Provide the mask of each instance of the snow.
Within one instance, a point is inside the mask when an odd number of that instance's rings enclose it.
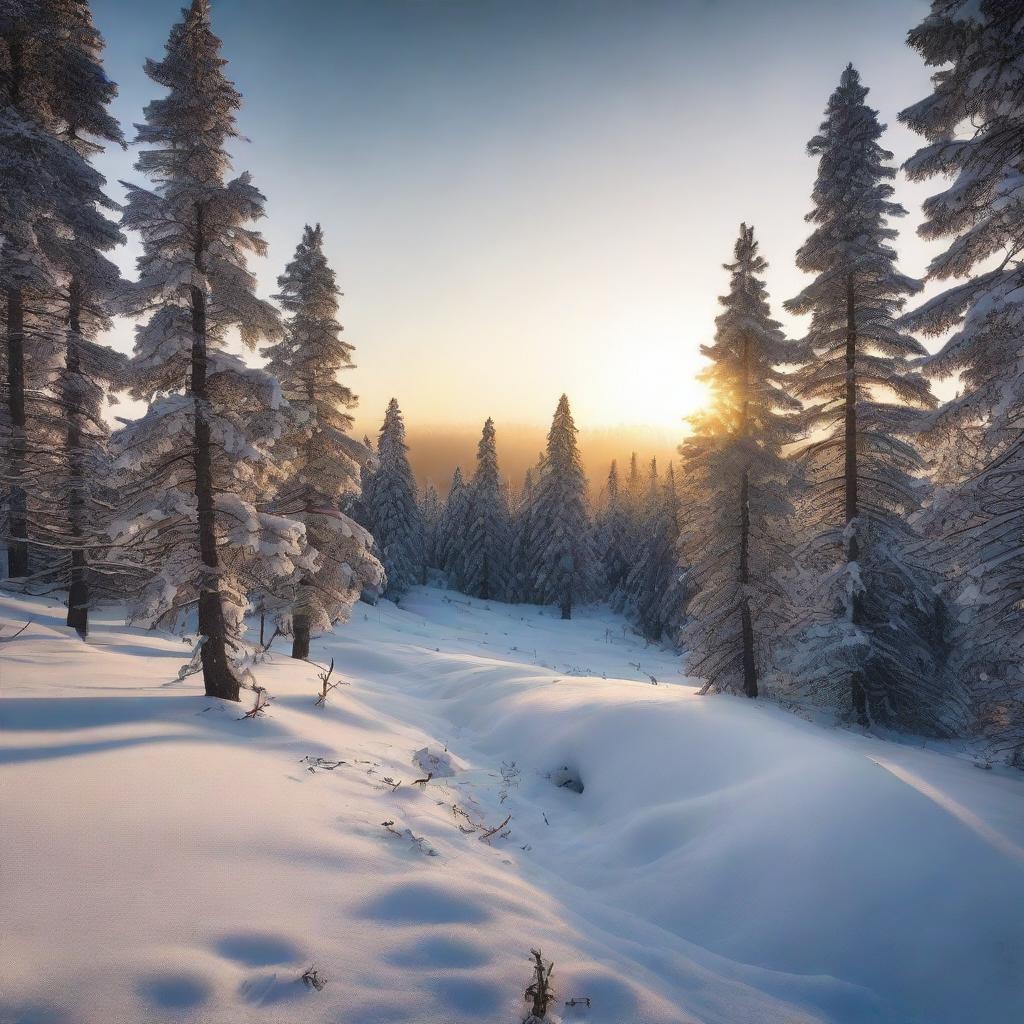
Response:
[[[518,1023],[525,1015],[531,946],[552,960],[560,1019],[598,1024],[861,1024],[999,1024],[1024,1018],[1024,781],[1018,773],[981,770],[949,753],[821,727],[769,705],[726,696],[702,697],[681,676],[679,659],[634,637],[617,616],[583,609],[568,623],[555,610],[478,601],[436,589],[414,588],[398,607],[357,605],[351,622],[312,647],[345,680],[316,708],[317,669],[277,653],[254,670],[274,698],[264,716],[243,720],[246,708],[205,699],[196,675],[176,679],[190,649],[179,638],[122,626],[116,611],[99,612],[86,645],[63,625],[64,609],[54,601],[0,598],[2,634],[32,618],[30,629],[0,648],[1,918],[0,1022],[96,1024],[113,1020],[330,1024]],[[327,983],[319,990],[300,979],[313,966]]]

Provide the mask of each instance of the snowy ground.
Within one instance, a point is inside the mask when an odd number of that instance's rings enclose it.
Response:
[[[679,660],[637,641],[608,613],[590,613],[564,624],[545,610],[482,603],[432,589],[411,594],[404,609],[358,606],[352,623],[314,646],[314,659],[334,658],[347,684],[314,708],[315,670],[277,654],[258,674],[275,698],[263,718],[241,721],[242,708],[205,700],[194,677],[175,681],[188,650],[180,640],[126,628],[102,614],[87,646],[68,635],[57,603],[0,598],[0,623],[33,625],[0,650],[0,922],[0,1023],[99,1024],[172,1021],[331,1024],[514,1024],[522,1018],[531,946],[552,958],[560,1018],[594,1024],[801,1024],[813,1021],[900,1024],[1010,1024],[1024,1017],[1024,779],[933,752],[812,725],[767,704],[698,696],[680,677]],[[313,964],[328,983],[319,992],[299,980]],[[495,827],[511,814],[507,828],[485,841],[475,826]],[[343,761],[331,771],[303,759]]]

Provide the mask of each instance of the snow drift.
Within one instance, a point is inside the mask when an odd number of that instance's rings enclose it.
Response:
[[[0,650],[2,770],[0,1021],[98,1024],[112,1020],[235,1022],[519,1022],[533,946],[552,959],[559,1017],[593,1024],[1002,1023],[1024,1017],[1024,821],[1021,779],[937,752],[815,726],[770,706],[735,698],[699,697],[680,675],[679,660],[638,640],[611,614],[593,612],[562,623],[548,610],[476,601],[418,588],[402,604],[357,609],[352,624],[314,644],[313,658],[333,659],[346,682],[316,708],[316,669],[278,654],[256,671],[275,699],[263,716],[202,697],[196,677],[175,679],[189,649],[179,640],[122,626],[102,615],[88,644],[72,639],[55,602],[0,599],[0,621],[32,627]],[[312,968],[326,984],[319,989],[301,979]]]

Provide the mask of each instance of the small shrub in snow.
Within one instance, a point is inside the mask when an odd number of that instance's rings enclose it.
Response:
[[[308,987],[312,988],[319,992],[323,990],[327,983],[327,979],[319,972],[314,964],[305,971],[301,977],[302,982]]]
[[[532,1003],[530,1014],[525,1018],[523,1024],[535,1024],[546,1019],[548,1005],[554,998],[554,993],[550,981],[553,968],[553,962],[544,963],[541,950],[535,949],[530,951],[533,961],[533,981],[526,989],[524,995],[525,1000]]]
[[[318,675],[321,685],[320,692],[314,706],[326,706],[327,695],[336,687],[343,684],[346,680],[338,679],[333,682],[329,681],[334,669],[334,659],[332,658],[329,666],[325,669],[321,669]]]

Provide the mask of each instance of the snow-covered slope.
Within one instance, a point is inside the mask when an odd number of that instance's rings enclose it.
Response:
[[[531,946],[553,960],[560,1018],[597,1024],[1010,1023],[1024,1017],[1024,781],[935,752],[817,727],[762,703],[694,695],[675,658],[637,640],[613,616],[595,611],[565,624],[539,608],[502,606],[421,588],[398,608],[357,606],[352,623],[313,645],[315,660],[333,659],[346,683],[315,708],[316,670],[277,654],[257,672],[275,700],[258,720],[202,697],[196,677],[175,680],[189,650],[180,641],[120,626],[109,613],[84,645],[63,627],[57,603],[0,599],[0,622],[31,628],[0,648],[0,921],[0,1022],[67,1024],[168,1021],[330,1024],[513,1024],[523,1017]],[[311,965],[328,981],[320,991],[299,980]]]

